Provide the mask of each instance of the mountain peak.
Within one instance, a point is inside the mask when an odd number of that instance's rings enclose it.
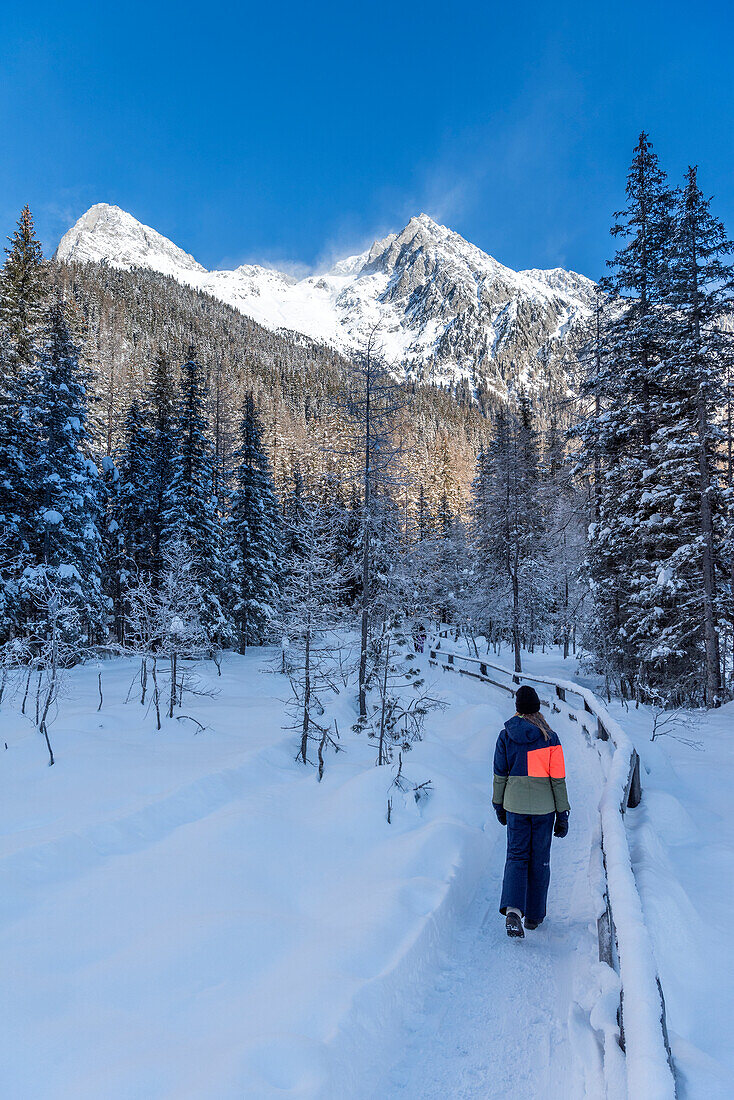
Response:
[[[424,212],[412,217],[402,231],[396,234],[394,238],[402,241],[418,236],[420,240],[427,240],[437,242],[441,241],[454,234],[446,227],[438,223]]]
[[[180,271],[205,272],[204,268],[192,257],[156,231],[140,222],[118,206],[106,203],[97,203],[88,209],[62,238],[54,255],[55,259],[67,262],[105,262],[118,267],[143,267],[173,275]]]
[[[366,335],[377,322],[384,355],[402,370],[431,381],[463,381],[474,386],[478,377],[491,378],[501,390],[505,379],[521,373],[528,380],[545,371],[567,340],[582,334],[590,309],[593,284],[582,276],[564,270],[515,272],[423,212],[412,217],[403,229],[374,242],[368,252],[345,259],[326,272],[299,278],[254,264],[245,264],[234,270],[208,271],[175,244],[115,205],[99,203],[90,208],[64,236],[55,255],[59,261],[107,263],[120,268],[146,268],[172,277],[224,301],[269,329],[295,331],[350,354],[363,345]]]
[[[420,226],[430,231],[440,231],[447,232],[446,227],[440,225],[424,212],[423,212],[418,215],[411,218],[406,228],[413,226]]]

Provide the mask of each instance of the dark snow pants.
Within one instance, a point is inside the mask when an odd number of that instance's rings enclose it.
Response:
[[[508,906],[515,908],[531,921],[538,922],[544,919],[546,912],[546,901],[550,878],[550,851],[555,818],[555,813],[539,815],[526,815],[507,812],[507,852],[500,908],[500,912],[504,915]]]

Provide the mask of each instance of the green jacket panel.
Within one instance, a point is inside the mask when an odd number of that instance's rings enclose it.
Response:
[[[562,807],[557,806],[551,781],[547,778],[510,775],[506,780],[502,802],[505,810],[513,813],[529,815],[538,815],[551,813],[561,809],[568,809],[568,802]]]

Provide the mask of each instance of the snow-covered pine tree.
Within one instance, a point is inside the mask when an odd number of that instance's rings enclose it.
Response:
[[[509,417],[505,407],[501,406],[494,414],[492,436],[478,456],[476,473],[472,485],[470,508],[470,529],[475,558],[476,585],[474,602],[466,610],[466,616],[489,641],[495,642],[509,633],[511,616],[506,599],[502,540],[508,529],[506,511],[508,484],[508,472],[505,460],[509,450]]]
[[[179,420],[177,414],[177,390],[168,358],[160,349],[155,360],[148,402],[151,420],[152,450],[150,484],[152,497],[151,506],[152,538],[151,568],[154,586],[163,570],[165,544],[164,535],[168,497],[176,467],[176,458],[179,448]]]
[[[240,445],[235,457],[234,487],[230,499],[229,535],[236,554],[233,609],[239,652],[244,653],[248,645],[262,644],[267,634],[268,627],[276,614],[282,568],[280,553],[280,513],[268,460],[262,445],[262,429],[252,393],[247,393],[240,428]]]
[[[553,587],[549,569],[550,564],[547,496],[540,451],[541,439],[535,412],[527,392],[523,388],[518,397],[515,427],[516,438],[514,442],[517,477],[512,488],[515,505],[512,522],[513,553],[516,557],[520,593],[519,620],[520,635],[525,646],[532,652],[537,644],[548,641],[552,615]]]
[[[155,440],[150,410],[143,409],[136,397],[130,404],[125,420],[123,447],[116,464],[106,456],[103,464],[106,513],[102,543],[104,584],[112,603],[115,636],[121,644],[125,641],[127,617],[126,591],[140,573],[150,575],[155,586],[155,564],[156,531],[160,527],[155,458]]]
[[[39,487],[39,501],[33,520],[30,541],[31,562],[22,577],[22,596],[28,603],[31,615],[37,619],[49,585],[78,610],[80,623],[89,640],[105,635],[107,614],[100,573],[100,487],[98,469],[84,451],[87,438],[87,387],[79,362],[78,351],[71,338],[63,303],[57,300],[48,310],[42,332],[39,360],[39,402],[35,419],[38,436],[35,476]]]
[[[475,608],[476,577],[466,536],[466,530],[461,518],[452,514],[446,503],[439,511],[440,525],[433,535],[418,541],[411,557],[409,575],[413,581],[418,599],[412,613],[422,617],[434,618],[441,622],[474,626]]]
[[[472,532],[478,551],[477,571],[479,578],[477,597],[487,609],[484,627],[488,637],[506,636],[513,648],[516,671],[521,671],[521,649],[523,640],[532,642],[541,612],[537,580],[546,555],[539,472],[538,438],[532,408],[526,395],[521,393],[514,407],[499,409],[495,415],[494,432],[489,444],[481,454],[473,487]],[[479,610],[475,609],[471,618],[479,622]]]
[[[36,236],[32,215],[26,205],[22,210],[14,236],[10,237],[0,281],[0,327],[4,328],[8,336],[11,366],[16,370],[33,368],[39,350],[45,310],[48,304],[48,286],[46,266],[43,256],[41,245]]]
[[[593,522],[599,520],[600,496],[603,488],[602,447],[604,441],[602,419],[602,395],[610,392],[613,384],[607,372],[613,369],[612,360],[608,352],[607,338],[611,327],[610,309],[617,308],[598,285],[596,291],[592,336],[578,362],[579,371],[578,384],[579,413],[573,422],[570,433],[580,442],[575,457],[574,473],[586,479],[589,496],[589,511]]]
[[[340,569],[342,580],[340,588],[341,599],[346,606],[353,607],[358,599],[361,588],[361,552],[362,510],[358,485],[352,483],[349,500],[345,502],[342,483],[333,484],[331,479],[323,485],[323,497],[324,505],[331,517],[334,527],[334,541],[335,563]]]
[[[118,465],[120,477],[116,495],[115,515],[121,531],[128,570],[150,572],[154,549],[155,515],[156,496],[155,491],[155,443],[151,429],[150,418],[141,407],[137,399],[133,399],[129,407],[125,421],[125,446]]]
[[[38,373],[36,366],[43,312],[48,293],[45,265],[40,244],[36,237],[30,212],[26,206],[22,213],[0,274],[0,528],[3,538],[3,567],[1,580],[0,638],[23,630],[22,611],[18,596],[20,575],[31,537],[33,514],[39,500],[39,488],[37,479],[35,418],[38,399]]]
[[[27,550],[30,531],[29,522],[29,503],[34,493],[33,470],[30,451],[31,434],[26,430],[24,400],[18,377],[11,363],[10,343],[5,332],[0,327],[0,642],[6,640],[20,629],[21,613],[18,598],[18,583],[21,570],[21,555]]]
[[[20,625],[20,609],[18,599],[18,582],[21,569],[20,562],[22,552],[27,546],[28,529],[27,518],[27,501],[32,491],[32,478],[23,441],[16,431],[19,414],[19,397],[16,377],[11,367],[9,345],[6,334],[0,328],[0,644],[16,633]]]
[[[237,460],[235,455],[238,445],[239,412],[242,402],[238,401],[235,393],[236,383],[231,373],[226,370],[217,349],[216,361],[209,377],[210,398],[209,403],[209,416],[212,432],[214,448],[213,489],[219,501],[223,502],[229,490],[234,466]]]
[[[417,506],[416,535],[417,541],[422,541],[427,537],[431,523],[431,517],[427,506],[425,490],[423,483],[420,484]]]
[[[659,560],[640,593],[642,605],[655,615],[654,647],[648,661],[655,664],[654,688],[667,699],[717,706],[722,698],[720,636],[725,616],[721,588],[729,582],[726,552],[734,516],[731,493],[726,486],[724,433],[720,419],[725,404],[726,366],[734,338],[724,319],[733,315],[734,266],[727,260],[734,248],[698,186],[696,168],[689,168],[679,199],[665,277],[665,303],[667,310],[668,352],[655,371],[655,387],[663,396],[663,414],[654,434],[653,447],[655,473],[645,489],[654,499]]]
[[[173,478],[164,495],[164,507],[162,541],[164,548],[178,538],[187,546],[192,556],[194,573],[200,586],[202,605],[202,624],[206,634],[221,645],[232,641],[232,628],[227,612],[226,599],[228,570],[225,561],[223,529],[213,490],[214,449],[206,416],[207,390],[205,376],[192,348],[181,370],[181,391],[177,416],[178,452],[175,456]]]
[[[491,551],[493,546],[491,477],[492,473],[492,457],[490,449],[485,447],[477,454],[476,471],[472,482],[469,512],[470,531],[473,544],[480,557],[486,557]],[[499,425],[500,413],[494,424]]]
[[[600,339],[605,352],[587,382],[586,393],[591,405],[581,429],[588,455],[595,467],[595,507],[598,515],[589,530],[587,565],[595,606],[595,624],[590,636],[607,672],[619,678],[623,692],[635,691],[655,648],[656,611],[643,608],[640,593],[660,558],[658,532],[660,517],[647,485],[655,470],[654,440],[664,412],[657,368],[666,350],[665,273],[671,238],[673,195],[646,134],[640,134],[626,184],[627,207],[618,213],[611,233],[625,242],[610,262],[611,275],[603,284],[614,303],[606,312],[605,329]]]
[[[119,471],[112,457],[104,454],[100,461],[100,497],[103,517],[100,526],[101,543],[100,548],[102,586],[109,609],[111,631],[118,643],[123,644],[125,640],[127,621],[126,586],[129,582],[129,565],[125,550],[123,535],[117,517],[117,495],[120,485]]]

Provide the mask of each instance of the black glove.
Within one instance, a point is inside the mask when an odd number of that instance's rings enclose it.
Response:
[[[569,828],[568,823],[569,811],[565,811],[561,812],[557,812],[556,815],[554,829],[554,836],[560,838],[566,837]]]
[[[506,812],[504,808],[501,804],[493,803],[493,807],[495,811],[498,821],[502,826],[506,826],[507,820]]]

